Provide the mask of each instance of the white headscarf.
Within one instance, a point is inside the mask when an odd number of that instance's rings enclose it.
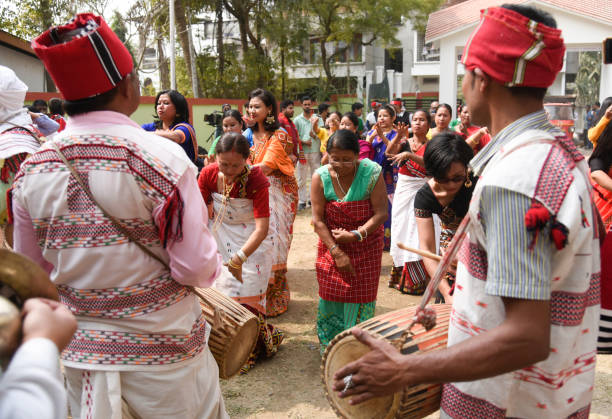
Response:
[[[17,125],[31,125],[32,121],[24,105],[25,96],[28,89],[27,85],[18,78],[14,71],[7,67],[0,65],[0,132]]]
[[[14,71],[4,66],[0,66],[0,159],[5,159],[20,153],[34,153],[40,146],[39,141],[30,135],[12,131],[1,134],[5,131],[16,126],[22,126],[32,130],[33,128],[31,119],[27,109],[23,107],[25,97],[28,87],[16,75]]]

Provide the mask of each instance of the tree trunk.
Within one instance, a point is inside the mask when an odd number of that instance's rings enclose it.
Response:
[[[223,0],[217,0],[216,5],[216,21],[217,54],[218,62],[217,83],[219,87],[223,78],[224,72],[224,67],[225,61],[224,54],[223,31]]]
[[[325,38],[322,38],[320,42],[321,58],[322,65],[326,75],[328,86],[333,80],[333,75],[331,69],[331,60],[333,56],[328,57],[325,45]]]
[[[53,25],[53,18],[51,10],[51,2],[48,0],[40,0],[39,7],[40,7],[41,23],[41,32],[45,31]],[[52,78],[48,72],[45,67],[45,87],[48,92],[54,92],[57,90]]]
[[[164,55],[163,48],[163,40],[160,38],[157,39],[158,59],[158,65],[160,73],[161,90],[170,90],[170,77],[168,63]]]
[[[285,56],[285,46],[281,47],[281,98],[285,99],[286,93],[286,80],[285,82],[286,77]]]
[[[190,80],[193,80],[192,67],[192,57],[189,36],[189,30],[187,26],[187,22],[184,4],[185,0],[175,0],[175,11],[177,30],[179,39],[183,53],[188,74]],[[193,96],[196,97],[201,96],[201,92],[198,91],[198,87],[192,85]]]

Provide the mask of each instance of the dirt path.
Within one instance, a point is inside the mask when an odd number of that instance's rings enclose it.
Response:
[[[309,211],[302,211],[295,221],[293,242],[289,258],[289,270],[288,277],[291,294],[291,301],[287,313],[270,321],[286,331],[286,338],[275,358],[258,363],[246,376],[237,376],[221,383],[228,413],[233,418],[336,418],[325,396],[320,374],[321,361],[315,323],[318,300],[316,278],[314,268],[317,238],[311,228]],[[599,356],[594,397],[590,418],[608,418],[612,413],[612,356]],[[420,298],[401,294],[387,287],[387,280],[392,258],[384,252],[376,315],[417,304]]]

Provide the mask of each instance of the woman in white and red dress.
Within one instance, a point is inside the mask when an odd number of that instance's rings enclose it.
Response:
[[[423,293],[428,280],[428,276],[420,256],[401,249],[397,246],[398,242],[414,248],[419,248],[418,231],[414,214],[414,202],[417,192],[427,181],[423,157],[428,139],[427,136],[432,118],[429,113],[423,110],[418,110],[413,113],[412,125],[413,135],[406,145],[410,148],[395,155],[392,159],[393,164],[400,165],[398,180],[395,192],[392,214],[391,248],[390,253],[393,259],[393,269],[389,287],[395,287],[403,293],[418,295]],[[438,216],[434,215],[434,223],[437,249],[439,244],[439,233],[440,229]],[[390,153],[394,153],[399,147],[399,142],[393,141],[389,147]]]
[[[460,119],[460,123],[455,127],[455,131],[468,143],[473,150],[475,155],[477,153],[489,143],[491,139],[487,127],[481,127],[471,124],[471,116],[468,105],[465,103],[462,107],[459,115]]]
[[[199,175],[198,182],[203,197],[209,208],[209,227],[217,242],[218,248],[227,267],[216,280],[215,287],[244,306],[259,317],[260,329],[258,344],[246,365],[242,368],[241,373],[246,373],[252,367],[259,356],[269,357],[275,354],[284,336],[283,332],[266,322],[266,292],[273,262],[272,251],[272,241],[267,239],[270,213],[269,200],[269,189],[270,183],[259,167],[251,167],[246,163],[250,153],[250,146],[245,137],[237,133],[230,132],[223,135],[217,143],[215,152],[217,162],[206,166]]]
[[[597,144],[589,159],[590,174],[593,187],[593,199],[603,221],[606,233],[601,252],[601,316],[598,343],[598,353],[612,353],[612,124],[608,124],[597,139]]]

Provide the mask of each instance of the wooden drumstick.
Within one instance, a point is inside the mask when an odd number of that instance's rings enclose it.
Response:
[[[399,248],[419,255],[424,257],[438,261],[442,260],[442,256],[437,255],[428,251],[409,247],[404,245],[404,244],[398,242],[397,245]]]

